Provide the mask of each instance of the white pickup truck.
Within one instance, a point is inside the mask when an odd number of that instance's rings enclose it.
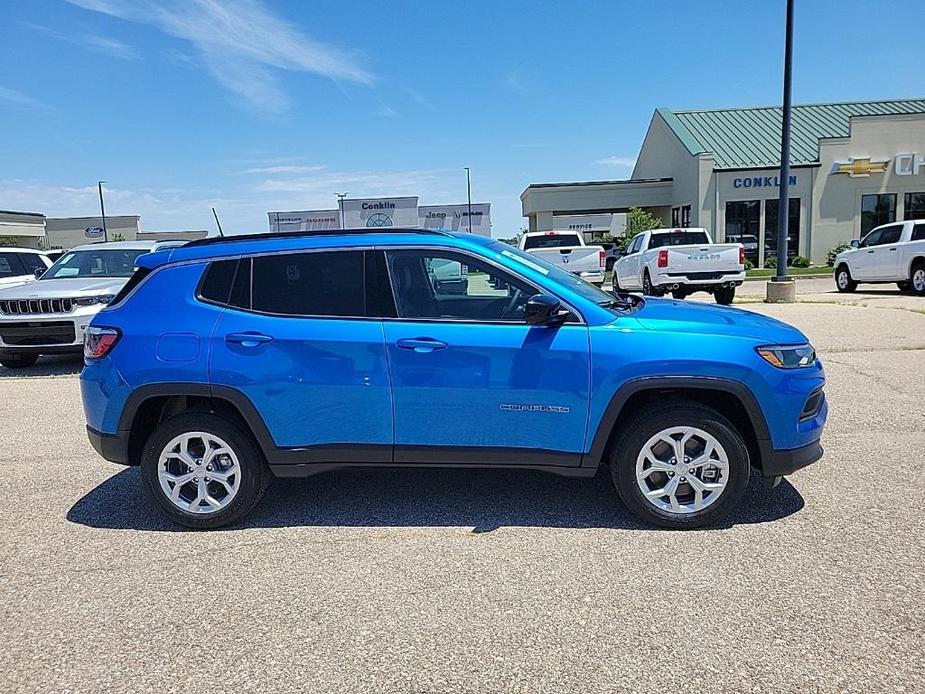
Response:
[[[624,256],[614,264],[614,289],[641,291],[645,294],[659,296],[670,291],[676,299],[682,299],[693,292],[704,291],[713,294],[717,303],[726,305],[732,302],[736,289],[745,279],[745,248],[741,243],[714,244],[708,232],[702,228],[677,228],[673,229],[658,229],[640,233],[633,239]]]
[[[921,296],[925,295],[925,219],[892,223],[874,228],[859,242],[855,240],[851,242],[852,248],[837,255],[834,263],[836,286],[840,292],[853,292],[859,282],[872,283],[896,283],[901,291],[911,290]]]
[[[602,246],[586,245],[581,234],[573,232],[564,232],[550,231],[548,232],[530,232],[522,235],[519,244],[521,250],[534,254],[579,276],[589,282],[599,285],[603,285],[606,260],[606,252]]]

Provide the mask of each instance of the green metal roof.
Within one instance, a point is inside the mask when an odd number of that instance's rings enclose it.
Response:
[[[776,167],[780,165],[780,135],[782,112],[780,106],[709,110],[675,111],[664,109],[656,110],[691,154],[713,153],[716,169]],[[818,139],[823,138],[848,136],[851,116],[911,114],[925,114],[925,99],[797,105],[793,107],[791,139],[791,165],[818,163]]]

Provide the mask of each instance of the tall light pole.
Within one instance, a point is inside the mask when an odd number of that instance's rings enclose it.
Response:
[[[104,205],[102,184],[107,182],[105,181],[98,181],[98,187],[100,206],[102,225],[104,236],[104,242],[108,242],[108,235]]]
[[[785,53],[784,64],[783,107],[781,138],[781,162],[779,187],[777,243],[777,266],[776,281],[785,281],[789,279],[787,275],[789,208],[790,149],[791,133],[791,117],[792,113],[791,100],[793,25],[794,0],[787,0],[786,5]]]
[[[344,229],[344,221],[343,202],[349,193],[345,192],[343,193],[335,193],[338,199],[339,227],[340,229]]]
[[[469,167],[464,167],[466,172],[467,184],[468,213],[468,231],[471,235],[472,231],[472,213],[471,192],[470,169]]]

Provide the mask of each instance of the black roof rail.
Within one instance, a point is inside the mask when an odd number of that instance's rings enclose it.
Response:
[[[333,236],[340,235],[397,233],[430,234],[445,236],[453,236],[450,231],[410,227],[376,227],[370,228],[335,229],[308,231],[267,232],[249,234],[217,236],[194,240],[186,243],[184,247],[194,247],[240,241],[269,240],[279,238],[292,238],[318,236]]]

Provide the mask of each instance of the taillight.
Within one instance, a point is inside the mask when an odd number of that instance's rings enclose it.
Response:
[[[602,251],[599,251],[599,266],[601,267],[605,267],[606,265],[606,258],[605,260],[606,253],[604,250],[600,250]]]
[[[88,359],[98,359],[108,354],[113,348],[120,338],[120,333],[117,329],[91,326],[84,331],[84,356]]]
[[[657,266],[660,268],[664,268],[668,266],[668,251],[664,249],[659,251],[657,258]]]
[[[745,251],[744,246],[740,246],[739,251],[739,264],[744,266],[745,264]]]

